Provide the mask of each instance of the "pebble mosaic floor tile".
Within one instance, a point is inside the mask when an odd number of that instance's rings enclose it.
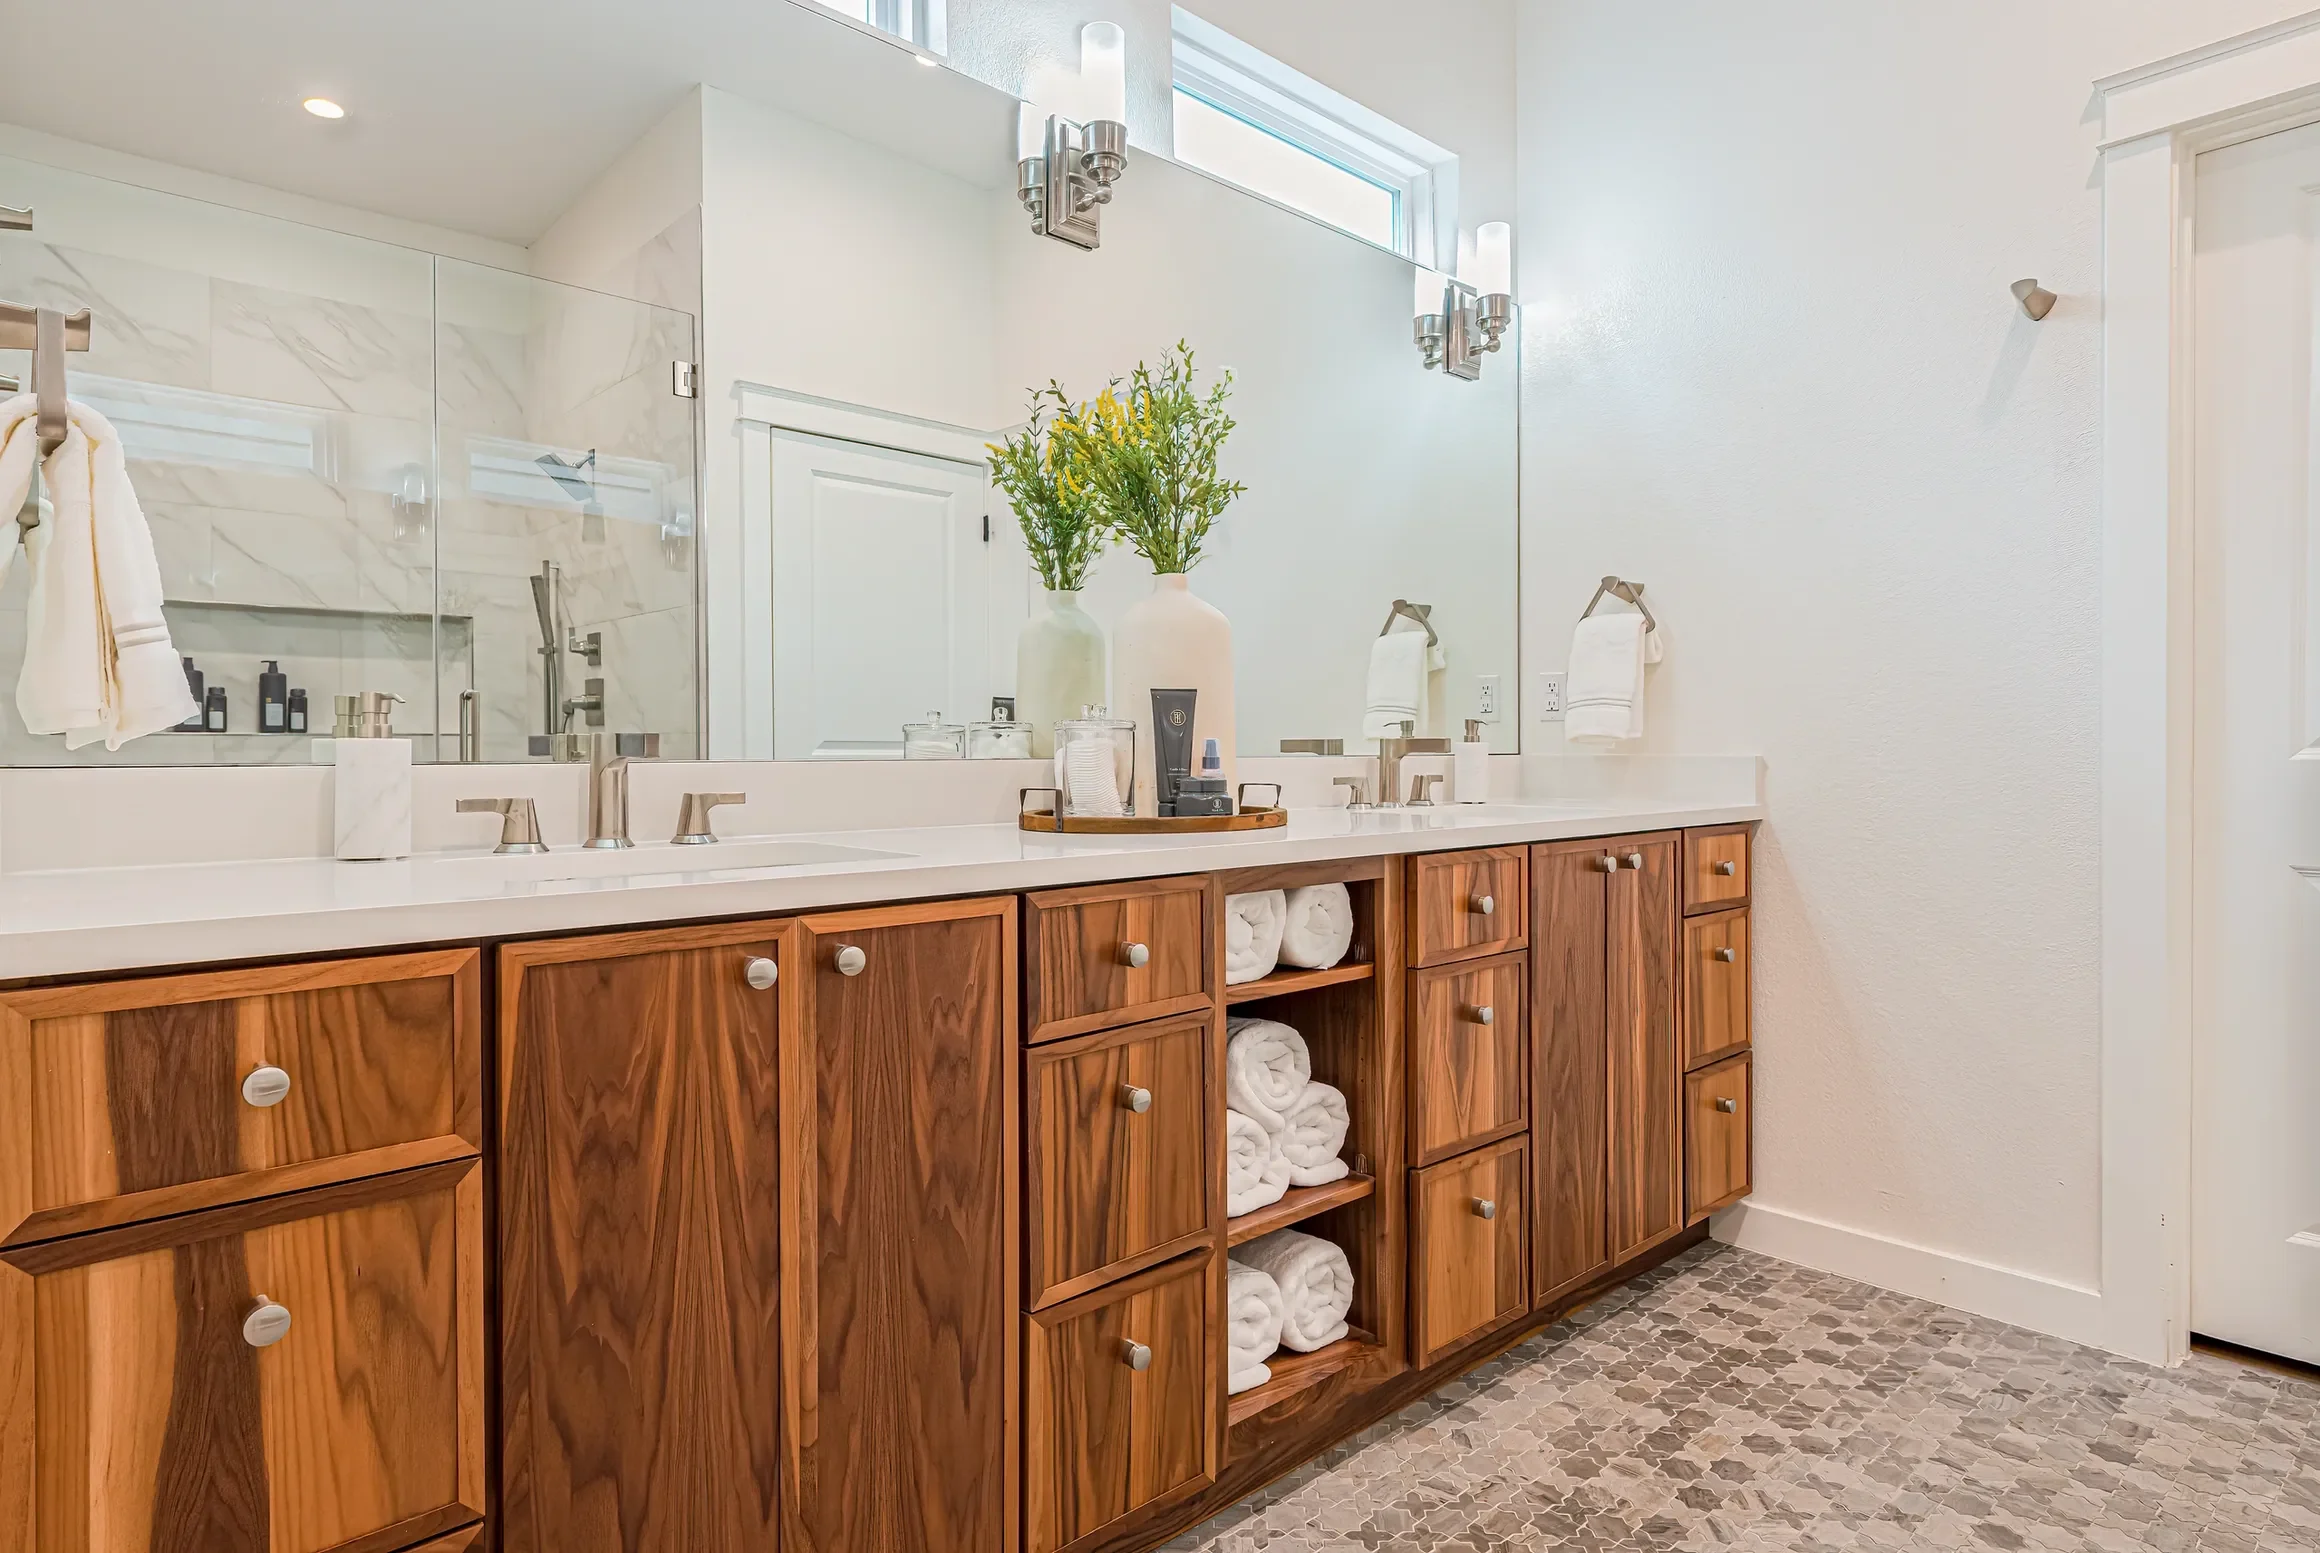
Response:
[[[2203,1354],[2170,1372],[1727,1247],[1697,1248],[1401,1412],[1168,1545],[1170,1553],[1319,1553],[1323,1550],[1672,1550],[1677,1553],[1861,1550],[2030,1550],[2034,1553],[2281,1553],[2320,1548],[2320,1383]]]

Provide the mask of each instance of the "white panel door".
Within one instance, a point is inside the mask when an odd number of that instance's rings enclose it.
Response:
[[[987,716],[993,681],[989,637],[991,546],[986,537],[983,469],[904,452],[776,432],[771,447],[774,750],[777,759],[899,754],[902,726],[933,711],[960,722]]]
[[[2192,1323],[2196,1333],[2310,1363],[2320,1363],[2320,520],[2313,489],[2316,286],[2320,286],[2320,125],[2203,155],[2198,166],[2196,241],[2196,551],[2198,659],[2193,886],[2196,895]]]

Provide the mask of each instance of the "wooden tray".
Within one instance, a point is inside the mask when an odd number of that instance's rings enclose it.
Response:
[[[1019,827],[1022,831],[1049,834],[1117,835],[1157,835],[1244,832],[1283,827],[1287,821],[1287,811],[1278,805],[1279,790],[1271,784],[1243,783],[1243,796],[1249,787],[1273,787],[1276,804],[1269,806],[1245,806],[1230,816],[1185,816],[1074,817],[1058,814],[1062,795],[1052,789],[1029,788],[1019,791]],[[1042,795],[1050,802],[1045,810],[1031,808],[1033,796]]]

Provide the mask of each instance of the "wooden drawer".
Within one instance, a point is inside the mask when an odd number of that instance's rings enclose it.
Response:
[[[1685,1068],[1694,1069],[1748,1048],[1750,1041],[1750,980],[1749,913],[1741,910],[1690,918],[1684,923]]]
[[[1211,1069],[1212,1026],[1208,1015],[1198,1015],[1044,1045],[1025,1054],[1028,1299],[1036,1309],[1190,1249],[1207,1238],[1211,1224],[1211,1120],[1224,1110]]]
[[[1110,1027],[1207,1008],[1213,993],[1209,947],[1209,893],[1206,878],[1193,877],[1035,893],[1026,898],[1029,916],[1024,937],[1025,1027],[1032,1042],[1064,1038]]]
[[[0,1244],[20,1244],[476,1154],[480,1138],[479,953],[463,949],[0,993],[0,1207]],[[262,1083],[270,1078],[287,1087],[268,1105]]]
[[[1195,1492],[1215,1479],[1217,1461],[1215,1389],[1222,1375],[1213,1257],[1205,1253],[1174,1261],[1025,1319],[1025,1444],[1024,1541],[1029,1553],[1055,1553],[1090,1540],[1132,1512]],[[1149,1353],[1146,1369],[1132,1367],[1138,1348]]]
[[[1684,910],[1688,913],[1747,903],[1750,893],[1751,826],[1742,825],[1687,831],[1684,840]]]
[[[1528,1310],[1527,1221],[1527,1148],[1517,1137],[1412,1173],[1412,1311],[1415,1363],[1426,1366],[1471,1339],[1523,1315]]]
[[[148,1549],[286,1553],[406,1548],[478,1522],[484,1502],[481,1164],[464,1161],[0,1252],[0,1417],[10,1419],[19,1451],[0,1505],[0,1545],[52,1553],[142,1553]],[[264,1347],[245,1325],[268,1302],[288,1312],[289,1328]]]
[[[1425,966],[1523,948],[1526,941],[1526,851],[1520,847],[1419,855],[1408,860],[1407,921],[1412,966]]]
[[[1748,1195],[1751,1189],[1752,1101],[1752,1057],[1746,1053],[1689,1075],[1685,1079],[1685,1141],[1687,1224],[1695,1223]]]
[[[1411,1020],[1409,1028],[1412,1163],[1424,1165],[1524,1130],[1527,1125],[1528,1024],[1525,997],[1528,958],[1515,954],[1416,972],[1411,977]]]

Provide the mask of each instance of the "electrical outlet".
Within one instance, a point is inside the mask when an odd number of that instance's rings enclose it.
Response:
[[[1496,724],[1500,719],[1501,679],[1499,675],[1484,675],[1479,677],[1478,709],[1477,716],[1480,722]]]
[[[1541,672],[1540,679],[1539,715],[1542,722],[1562,721],[1566,715],[1565,674],[1561,672]]]

